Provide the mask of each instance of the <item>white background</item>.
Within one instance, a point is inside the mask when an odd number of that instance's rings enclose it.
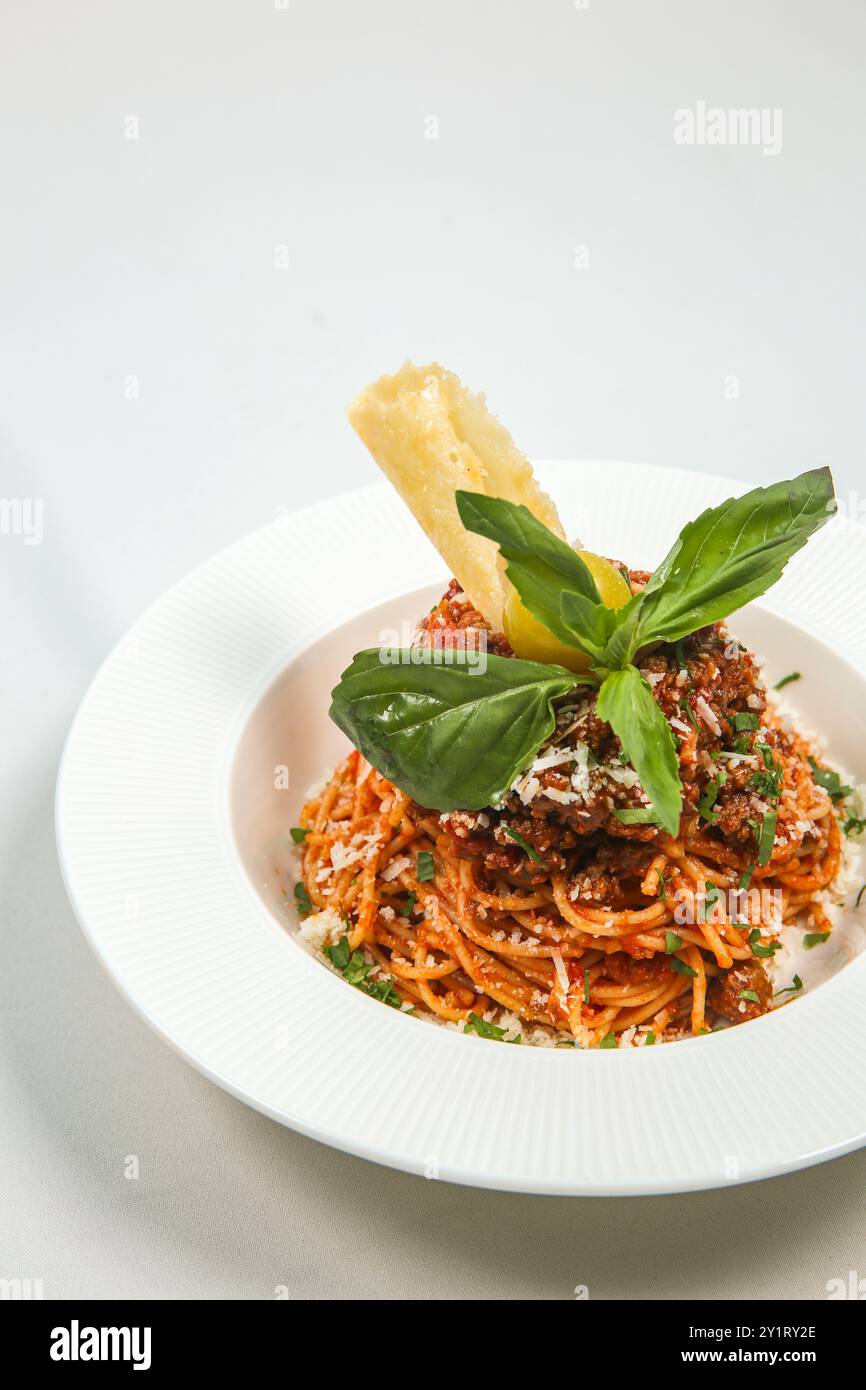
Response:
[[[2,666],[0,791],[0,1277],[42,1277],[46,1296],[271,1297],[280,1285],[297,1297],[377,1295],[569,1298],[580,1283],[595,1297],[824,1297],[827,1280],[865,1272],[862,1154],[762,1185],[680,1198],[582,1202],[471,1192],[384,1171],[292,1135],[213,1088],[148,1033],[102,976],[77,929],[59,881],[51,829],[53,782],[65,731],[95,668],[143,607],[200,560],[277,512],[373,479],[375,470],[344,422],[344,404],[363,383],[402,360],[439,358],[487,394],[527,452],[540,457],[638,458],[765,481],[829,461],[843,497],[863,483],[863,268],[866,8],[857,0],[727,3],[537,0],[369,0],[364,4],[260,0],[94,0],[6,3],[0,9],[1,178],[0,497],[43,499],[44,543],[0,534]],[[675,144],[673,112],[697,104],[782,109],[782,152]],[[124,1179],[125,1155],[139,1155],[140,1179]]]

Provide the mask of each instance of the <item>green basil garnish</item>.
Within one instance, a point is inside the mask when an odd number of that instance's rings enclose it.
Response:
[[[476,654],[459,651],[363,652],[357,655],[332,694],[331,716],[373,766],[421,804],[435,810],[475,810],[500,802],[555,726],[553,702],[581,683],[598,686],[597,715],[609,724],[652,803],[656,820],[672,836],[678,832],[682,801],[676,742],[646,680],[632,663],[644,648],[656,642],[674,642],[728,615],[778,580],[787,561],[833,513],[833,485],[826,467],[726,501],[687,524],[645,588],[617,610],[603,604],[591,573],[578,554],[520,505],[461,490],[455,500],[463,525],[499,545],[508,576],[530,613],[563,642],[589,655],[592,674],[576,676],[561,667],[486,654],[482,669]],[[758,728],[757,715],[742,713],[731,717],[735,730]]]
[[[656,819],[671,836],[678,833],[682,803],[678,758],[671,730],[644,676],[633,666],[629,665],[608,675],[599,691],[596,708],[597,716],[609,724],[619,739],[625,759],[631,763],[652,803]]]
[[[830,932],[816,932],[804,934],[804,947],[807,949],[812,949],[816,946],[823,943],[828,940],[830,936]]]
[[[670,961],[671,968],[677,973],[683,975],[691,977],[697,977],[698,972],[693,968],[677,956],[673,956]]]
[[[530,843],[518,832],[512,826],[505,826],[504,831],[505,835],[520,846],[520,847],[528,857],[537,863],[544,869],[548,867],[544,860]]]
[[[834,494],[830,470],[825,467],[731,498],[686,525],[642,593],[641,613],[634,636],[635,649],[657,640],[671,642],[723,618],[760,595],[779,579],[788,561],[832,515]]]
[[[428,851],[420,851],[417,856],[416,876],[419,883],[432,881],[435,877],[435,866],[432,853]]]
[[[310,914],[313,910],[313,905],[303,881],[299,881],[295,884],[294,891],[294,896],[297,909],[304,916]]]
[[[475,1032],[478,1036],[492,1040],[508,1042],[514,1044],[521,1044],[521,1037],[519,1033],[512,1038],[506,1038],[507,1029],[488,1022],[474,1012],[470,1012],[468,1020],[464,1024],[463,1032]]]
[[[623,824],[658,824],[658,818],[653,807],[648,807],[623,808],[619,809],[613,808],[612,815]]]
[[[808,760],[812,769],[815,781],[822,789],[826,791],[834,803],[844,799],[852,793],[852,788],[843,784],[837,772],[832,770],[820,767],[811,755]]]
[[[773,809],[765,813],[761,825],[757,858],[758,864],[763,867],[767,865],[772,855],[775,837],[777,821],[777,811]]]
[[[715,805],[719,792],[727,780],[728,773],[722,769],[715,778],[708,783],[698,805],[699,815],[710,824],[715,824],[718,820],[718,816],[713,809]]]
[[[796,973],[793,978],[793,982],[792,986],[784,988],[776,992],[775,997],[780,997],[780,996],[790,992],[797,992],[803,989],[803,981]]]
[[[486,670],[474,665],[478,654],[457,650],[447,653],[448,662],[441,664],[442,653],[427,649],[387,652],[371,649],[356,655],[332,695],[331,718],[379,771],[424,806],[439,810],[477,810],[498,802],[556,725],[551,701],[566,694],[582,679],[561,667],[486,654]]]
[[[593,628],[597,619],[594,610],[601,609],[603,614],[611,613],[602,604],[595,582],[587,566],[573,549],[534,517],[527,507],[477,493],[456,491],[456,506],[465,529],[496,542],[506,563],[506,574],[532,615],[567,645],[577,645],[573,634],[561,618],[561,596],[567,592],[586,605],[586,620]],[[605,634],[599,628],[597,635],[603,642]],[[600,650],[598,642],[591,642],[594,650]]]

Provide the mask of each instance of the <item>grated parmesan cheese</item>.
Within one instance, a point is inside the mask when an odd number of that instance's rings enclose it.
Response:
[[[332,944],[339,940],[345,929],[339,914],[331,907],[309,916],[301,923],[299,933],[304,942],[317,951],[322,952],[325,945]]]
[[[715,736],[721,736],[721,727],[711,707],[703,696],[698,696],[695,702],[697,710],[703,721]]]

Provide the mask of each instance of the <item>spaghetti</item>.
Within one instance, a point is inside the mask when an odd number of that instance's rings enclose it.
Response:
[[[339,967],[356,962],[354,981],[389,1002],[502,1040],[603,1047],[662,1041],[753,1018],[772,1007],[773,988],[766,970],[783,930],[795,921],[831,931],[823,900],[840,867],[840,832],[832,798],[819,782],[810,744],[770,707],[755,660],[718,625],[648,657],[642,668],[678,740],[685,809],[677,837],[642,819],[645,799],[610,730],[595,717],[592,693],[562,702],[554,735],[500,805],[481,812],[436,812],[420,807],[354,750],[303,808],[303,889],[309,912],[303,935]],[[485,633],[486,625],[454,583],[417,635]],[[487,634],[496,650],[508,652],[501,634]]]

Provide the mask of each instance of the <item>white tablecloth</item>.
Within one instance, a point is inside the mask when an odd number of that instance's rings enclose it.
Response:
[[[53,784],[64,734],[96,666],[145,605],[200,560],[276,512],[372,479],[374,470],[344,423],[343,406],[359,385],[404,357],[439,357],[487,392],[527,450],[537,456],[638,457],[765,480],[831,461],[843,494],[862,483],[864,315],[862,265],[863,7],[767,1],[749,11],[685,3],[436,3],[304,4],[45,0],[0,14],[3,126],[0,498],[42,500],[44,538],[31,546],[7,508],[1,540],[0,812],[0,1278],[42,1278],[45,1296],[434,1296],[570,1298],[584,1284],[592,1297],[825,1297],[827,1281],[865,1268],[862,1207],[866,1155],[746,1188],[664,1199],[573,1201],[471,1191],[392,1173],[297,1137],[224,1095],[177,1059],[125,1006],[83,942],[61,887],[53,845]],[[673,112],[700,102],[783,110],[783,151],[676,145]],[[816,1040],[832,1068],[833,1039]]]

